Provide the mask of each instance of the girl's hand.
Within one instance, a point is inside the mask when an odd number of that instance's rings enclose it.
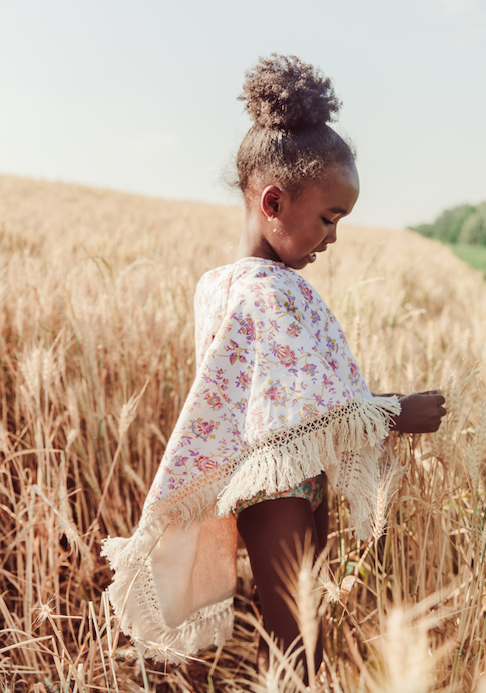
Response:
[[[389,397],[396,396],[399,400],[404,397],[405,397],[405,395],[400,393],[389,393],[381,394],[383,393],[376,394],[378,393],[373,393],[371,394],[375,397]]]
[[[436,390],[412,394],[399,399],[402,409],[400,416],[394,417],[395,423],[390,429],[405,433],[420,433],[433,432],[437,431],[441,423],[441,419],[446,413],[446,409],[442,406],[445,402],[444,397],[440,394],[440,390]]]

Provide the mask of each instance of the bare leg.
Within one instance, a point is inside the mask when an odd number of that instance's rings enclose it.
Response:
[[[305,499],[292,497],[265,501],[249,507],[242,511],[238,517],[238,529],[247,547],[261,604],[265,628],[287,649],[300,632],[297,624],[284,599],[276,588],[288,592],[287,586],[275,566],[282,565],[287,560],[283,545],[287,546],[290,553],[298,560],[296,549],[296,540],[303,547],[306,534],[310,531],[317,555],[320,550],[313,513],[309,502]],[[322,641],[320,635],[316,647],[315,660],[316,670],[320,667],[322,655]],[[305,658],[303,654],[301,658],[305,665]]]
[[[323,500],[313,513],[318,543],[319,552],[323,551],[327,543],[329,524],[328,495],[328,483],[326,478],[325,485],[325,490],[323,496]]]

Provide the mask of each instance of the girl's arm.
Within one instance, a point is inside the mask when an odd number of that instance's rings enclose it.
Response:
[[[400,399],[406,396],[405,395],[400,393],[384,393],[386,394],[378,393],[373,393],[371,394],[375,397],[390,397],[395,396],[399,399]]]
[[[442,406],[445,402],[444,397],[440,394],[440,390],[432,390],[413,394],[406,396],[396,393],[389,393],[378,396],[384,397],[396,395],[399,399],[401,406],[401,413],[394,418],[395,423],[389,429],[405,433],[420,433],[433,432],[437,431],[441,423],[441,419],[446,413],[446,409]]]

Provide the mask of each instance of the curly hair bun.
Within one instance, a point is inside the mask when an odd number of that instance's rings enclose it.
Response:
[[[288,132],[295,132],[331,122],[339,111],[341,104],[335,95],[331,81],[321,71],[293,56],[286,56],[272,53],[269,59],[261,58],[254,68],[247,71],[245,75],[246,79],[243,88],[244,93],[237,98],[247,103],[245,107],[254,123],[263,128]]]

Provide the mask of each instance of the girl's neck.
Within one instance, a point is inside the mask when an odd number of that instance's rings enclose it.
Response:
[[[261,232],[262,216],[260,210],[255,211],[251,206],[246,204],[242,229],[239,243],[235,257],[235,261],[239,260],[246,257],[258,257],[276,261],[280,261],[280,259],[263,237]]]

